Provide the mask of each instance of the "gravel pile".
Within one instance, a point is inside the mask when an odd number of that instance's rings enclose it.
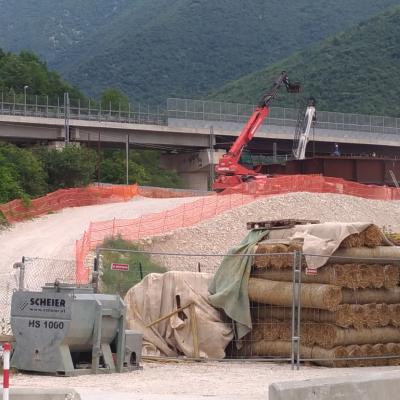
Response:
[[[213,219],[207,220],[192,227],[177,230],[172,233],[161,236],[153,237],[142,242],[147,250],[158,252],[210,254],[226,253],[232,246],[236,245],[243,239],[247,232],[245,223],[252,221],[295,218],[302,219],[315,219],[324,222],[332,221],[343,222],[370,222],[382,227],[390,228],[395,231],[400,229],[400,201],[388,201],[370,200],[346,195],[332,194],[320,194],[300,192],[264,198],[221,214]],[[204,257],[152,256],[156,261],[160,262],[171,270],[188,270],[195,271],[199,269],[203,272],[214,272],[218,267],[221,261],[221,257]]]

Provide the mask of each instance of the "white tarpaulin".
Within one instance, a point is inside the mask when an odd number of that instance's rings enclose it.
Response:
[[[128,329],[143,332],[143,355],[162,356],[171,356],[184,355],[190,357],[194,355],[193,334],[190,307],[148,328],[146,326],[176,310],[179,302],[181,307],[193,302],[195,306],[198,344],[199,343],[199,357],[220,359],[225,357],[225,349],[233,337],[232,324],[224,322],[224,314],[208,303],[208,287],[212,278],[211,274],[201,273],[172,271],[162,274],[149,274],[141,282],[130,289],[124,299],[127,306],[127,321]]]
[[[293,228],[293,233],[290,239],[299,239],[303,240],[303,254],[304,252],[308,270],[316,270],[326,264],[330,257],[339,247],[342,241],[352,234],[359,234],[373,224],[367,223],[350,223],[328,222],[326,223],[316,224],[298,225]]]

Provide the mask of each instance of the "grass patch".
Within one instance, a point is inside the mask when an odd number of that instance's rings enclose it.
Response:
[[[0,227],[8,227],[9,225],[8,221],[7,220],[2,211],[0,211]]]
[[[166,272],[166,268],[158,264],[151,260],[150,255],[141,253],[132,253],[122,250],[140,250],[139,244],[125,240],[120,237],[106,239],[101,246],[103,248],[116,249],[116,251],[101,251],[102,267],[101,282],[102,292],[107,293],[118,294],[123,297],[130,288],[142,280],[143,277],[150,273],[161,273]],[[129,271],[115,271],[111,269],[111,263],[121,263],[129,265]]]

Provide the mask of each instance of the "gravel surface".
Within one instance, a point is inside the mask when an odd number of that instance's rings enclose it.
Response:
[[[16,387],[24,387],[47,388],[57,387],[74,388],[83,394],[83,400],[100,399],[113,399],[115,394],[117,399],[166,399],[174,398],[187,400],[204,398],[254,400],[268,399],[268,385],[274,382],[336,376],[343,376],[356,373],[364,373],[369,370],[378,370],[377,368],[363,368],[331,369],[319,367],[303,367],[298,371],[292,371],[290,365],[282,364],[247,362],[229,362],[181,363],[144,363],[143,370],[124,374],[119,374],[75,377],[71,378],[18,374],[11,379],[11,386]],[[386,367],[379,370],[395,369],[400,371],[400,368]]]
[[[145,247],[149,250],[158,252],[194,253],[209,254],[226,253],[231,247],[238,244],[247,233],[246,222],[253,221],[294,218],[305,219],[315,219],[324,222],[332,221],[343,222],[370,222],[396,230],[400,229],[400,201],[390,201],[370,200],[346,195],[332,194],[320,194],[300,192],[263,198],[241,207],[226,212],[192,227],[180,229],[171,234],[152,238],[144,241]],[[165,265],[170,269],[179,270],[197,270],[199,262],[201,271],[214,273],[221,261],[221,257],[197,257],[153,256],[157,260]]]
[[[57,213],[47,215],[24,222],[17,223],[9,228],[0,231],[0,240],[2,244],[0,248],[0,333],[5,330],[1,327],[1,318],[8,314],[9,301],[12,291],[15,286],[15,271],[12,267],[14,263],[21,260],[22,256],[35,258],[54,259],[59,260],[55,263],[37,259],[35,263],[27,264],[27,269],[34,264],[34,282],[27,282],[28,286],[32,288],[43,285],[43,280],[51,282],[60,277],[64,278],[68,276],[67,270],[74,268],[74,263],[70,261],[75,259],[75,241],[80,239],[91,222],[121,218],[134,218],[139,216],[174,208],[184,203],[192,202],[198,199],[197,197],[187,198],[159,199],[136,197],[130,201],[101,205],[67,208]],[[29,278],[29,270],[26,277]]]

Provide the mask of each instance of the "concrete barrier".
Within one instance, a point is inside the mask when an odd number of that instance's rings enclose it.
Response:
[[[274,383],[269,386],[269,400],[354,400],[398,399],[400,395],[400,369],[392,371],[375,371],[371,372],[363,371],[356,375],[355,374],[339,377],[326,378],[287,382]]]
[[[73,389],[42,389],[20,388],[10,388],[10,400],[81,400],[81,396]],[[0,390],[0,399],[2,396],[2,390]]]

